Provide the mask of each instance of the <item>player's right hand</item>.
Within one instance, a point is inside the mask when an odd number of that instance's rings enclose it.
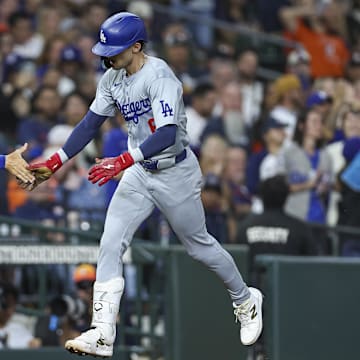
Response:
[[[134,164],[134,160],[129,152],[126,152],[117,157],[105,158],[97,161],[97,164],[92,167],[89,171],[89,175],[88,180],[94,184],[98,182],[98,184],[100,187],[116,176],[122,171]]]
[[[18,181],[19,185],[24,188],[30,191],[34,189],[40,184],[50,178],[52,174],[56,172],[62,166],[62,162],[59,155],[55,152],[50,158],[45,161],[31,164],[28,166],[28,170],[30,170],[35,177],[35,181],[29,185],[25,185]]]

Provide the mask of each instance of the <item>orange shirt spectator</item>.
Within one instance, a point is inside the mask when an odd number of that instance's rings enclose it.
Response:
[[[313,77],[324,77],[329,76],[340,77],[344,76],[345,67],[348,61],[350,54],[342,38],[336,35],[327,34],[326,32],[321,32],[315,31],[305,25],[302,20],[298,19],[296,28],[291,32],[286,32],[285,37],[292,40],[300,42],[311,56],[311,72]]]

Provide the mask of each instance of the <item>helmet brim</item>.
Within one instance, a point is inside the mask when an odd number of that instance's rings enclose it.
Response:
[[[99,42],[95,44],[92,49],[92,52],[96,55],[104,57],[109,57],[114,56],[122,52],[131,46],[112,46],[106,45],[100,42]]]

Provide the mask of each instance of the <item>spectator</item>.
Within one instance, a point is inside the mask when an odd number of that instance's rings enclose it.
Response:
[[[302,49],[296,49],[290,52],[287,57],[287,69],[286,69],[288,73],[296,75],[299,79],[301,83],[302,89],[307,95],[310,89],[312,84],[311,69],[311,57],[309,53],[305,49],[301,48]]]
[[[310,54],[312,59],[311,66],[312,76],[316,78],[328,76],[340,77],[344,75],[345,67],[349,58],[349,53],[344,40],[336,31],[333,27],[334,22],[329,21],[327,7],[332,6],[330,2],[322,3],[321,6],[316,7],[314,2],[308,1],[303,4],[280,8],[279,15],[287,31],[286,35],[289,39],[300,42]]]
[[[165,58],[176,75],[182,83],[185,104],[188,104],[191,94],[197,83],[199,78],[204,74],[198,67],[196,61],[196,55],[193,48],[193,39],[187,28],[182,23],[170,23],[165,29],[162,34],[163,46],[162,53]]]
[[[333,98],[328,94],[325,91],[319,90],[311,93],[308,97],[306,101],[306,108],[309,109],[314,109],[319,112],[326,116],[329,112],[331,108],[331,106],[333,102]]]
[[[261,201],[257,195],[258,193],[258,186],[260,181],[278,174],[284,173],[283,151],[285,146],[286,136],[285,125],[275,119],[270,117],[264,122],[262,129],[262,133],[264,148],[259,152],[251,155],[249,159],[246,174],[247,186],[252,196],[252,210],[255,212],[261,212],[263,208]]]
[[[13,37],[14,41],[14,53],[24,58],[33,60],[38,58],[42,51],[44,44],[44,38],[38,33],[34,32],[32,24],[32,18],[28,13],[19,11],[14,13],[9,17],[9,21],[10,31]]]
[[[19,349],[23,348],[38,347],[38,342],[34,338],[31,332],[22,324],[16,321],[15,316],[16,306],[18,299],[18,291],[12,284],[1,282],[0,285],[0,348]]]
[[[227,201],[229,205],[228,228],[229,226],[229,241],[234,243],[236,232],[236,223],[251,211],[252,199],[251,195],[246,185],[246,177],[247,155],[246,149],[236,146],[229,146],[227,153],[226,164],[223,177],[227,192],[224,194],[228,197]]]
[[[345,104],[346,110],[342,117],[341,128],[344,135],[344,139],[335,142],[327,146],[327,150],[331,156],[335,178],[337,178],[347,163],[343,154],[344,145],[349,138],[360,137],[360,104],[355,102],[351,104]],[[327,219],[328,224],[335,225],[338,220],[338,204],[341,198],[337,186],[331,191],[330,195]]]
[[[93,46],[94,42],[93,38],[88,34],[82,34],[77,40],[76,44],[81,54],[82,62],[82,72],[91,73],[91,74],[100,76],[104,71],[101,67],[101,62],[96,55],[93,54],[91,50]],[[95,89],[91,88],[96,91],[96,85]]]
[[[62,113],[63,123],[72,127],[75,127],[86,113],[88,108],[88,102],[86,98],[78,92],[72,92],[64,98],[62,105],[63,112]],[[76,161],[79,168],[88,168],[92,164],[94,160],[100,153],[100,151],[97,146],[96,142],[92,139],[86,146],[83,153],[76,157]]]
[[[324,122],[323,115],[317,111],[310,109],[299,117],[299,121],[295,135],[295,142],[284,148],[284,163],[286,172],[290,186],[291,192],[286,205],[286,211],[294,216],[311,222],[326,223],[327,202],[330,189],[333,183],[333,178],[331,158],[324,146],[326,141],[324,137]]]
[[[207,228],[210,234],[216,238],[220,243],[225,243],[229,242],[228,219],[227,213],[223,207],[224,205],[223,196],[224,196],[221,179],[217,176],[213,174],[209,173],[204,177],[204,183],[202,189],[201,196],[204,207],[205,213],[205,219]]]
[[[284,175],[277,175],[264,180],[260,185],[260,196],[264,205],[264,212],[261,214],[251,214],[238,224],[237,242],[247,244],[250,249],[250,264],[253,281],[256,281],[255,277],[255,266],[254,259],[256,255],[263,254],[305,255],[315,254],[316,247],[309,227],[306,223],[295,218],[285,213],[284,208],[287,198],[290,192],[289,185]]]
[[[86,311],[84,313],[82,317],[80,317],[78,322],[77,327],[80,332],[85,330],[85,329],[89,328],[91,322],[92,300],[92,290],[96,277],[96,269],[94,265],[88,264],[79,264],[75,269],[73,273],[73,281],[75,285],[75,297],[83,301],[86,307]]]
[[[301,84],[298,78],[292,74],[286,74],[275,80],[273,92],[275,107],[270,111],[270,116],[280,122],[286,125],[286,132],[288,141],[292,140],[295,132],[297,121],[297,117],[303,106],[303,101],[301,89]]]
[[[339,177],[340,181],[340,186],[341,200],[339,204],[339,216],[338,223],[339,225],[359,227],[360,221],[359,213],[360,215],[360,184],[359,179],[360,147],[360,137],[353,137],[346,140],[343,149],[343,155],[346,161],[344,168]],[[346,233],[341,235],[340,240],[340,254],[343,256],[360,257],[360,251],[359,240],[357,236],[351,235]]]
[[[283,155],[284,149],[286,145],[285,141],[286,139],[286,126],[275,119],[270,117],[266,120],[262,130],[263,132],[263,137],[267,153],[261,162],[259,168],[259,176],[260,180],[264,180],[270,177],[280,174],[284,174],[284,166]]]
[[[91,34],[95,40],[97,38],[99,29],[108,16],[108,11],[107,7],[105,3],[100,1],[93,0],[88,2],[87,0],[85,4],[82,4],[83,8],[80,13],[82,14],[82,22],[83,32]]]
[[[210,71],[209,76],[209,81],[214,85],[217,96],[218,101],[213,114],[215,116],[220,116],[222,112],[222,108],[220,99],[223,93],[224,87],[229,83],[237,79],[238,76],[235,62],[229,59],[225,59],[217,57],[210,59],[209,67]]]
[[[38,30],[45,40],[46,41],[54,37],[59,33],[61,20],[62,20],[62,13],[61,9],[57,8],[56,6],[48,5],[43,5],[33,13],[37,16]]]
[[[224,174],[224,178],[230,191],[230,197],[231,207],[234,212],[234,215],[237,220],[242,218],[250,212],[251,208],[251,195],[246,185],[247,152],[244,148],[236,146],[230,146],[227,151],[226,164]]]
[[[63,47],[60,54],[60,60],[58,66],[62,74],[61,78],[58,85],[59,93],[63,97],[69,94],[75,90],[77,86],[79,74],[82,72],[83,64],[82,54],[80,50],[77,46],[69,45]]]
[[[227,0],[220,1],[216,0],[215,3],[215,15],[217,19],[224,20],[233,24],[246,24],[249,26],[253,25],[256,21],[254,17],[253,10],[253,4],[247,1]],[[226,48],[226,53],[231,57],[235,56],[237,48],[237,42],[242,43],[248,41],[248,37],[241,37],[238,33],[231,31],[227,29],[219,28],[216,32],[216,42],[220,48]]]
[[[222,114],[221,117],[215,117],[207,124],[200,138],[204,139],[211,134],[216,134],[223,137],[228,143],[241,146],[248,147],[250,144],[249,130],[246,126],[243,113],[242,92],[242,88],[240,83],[236,81],[232,81],[225,86],[221,95]]]
[[[242,90],[243,108],[242,112],[243,112],[245,124],[250,128],[259,120],[264,93],[264,87],[262,83],[256,80],[258,63],[259,60],[256,52],[252,50],[246,50],[239,54],[237,61],[237,66]]]
[[[334,102],[332,96],[321,90],[318,90],[313,92],[307,97],[306,102],[306,109],[313,109],[321,113],[324,119],[324,135],[327,140],[331,140],[336,136],[335,131],[335,125],[331,119],[330,114],[333,107]]]
[[[216,95],[214,86],[208,83],[203,83],[196,86],[191,96],[191,105],[187,106],[185,110],[187,118],[187,130],[189,137],[191,146],[195,152],[198,152],[200,147],[200,137],[202,134],[204,129],[211,118],[212,114],[216,101]]]
[[[360,80],[360,51],[354,51],[351,55],[349,62],[348,62],[346,71],[347,79],[353,84]]]
[[[216,134],[210,135],[204,140],[200,149],[200,165],[202,172],[205,176],[209,173],[219,176],[221,176],[225,168],[226,160],[226,156],[228,145],[224,138]]]
[[[60,98],[55,88],[43,86],[37,90],[32,99],[32,110],[30,115],[26,118],[22,119],[17,130],[17,141],[20,143],[29,142],[29,159],[32,159],[37,156],[41,155],[47,140],[47,135],[52,126],[56,124],[59,120]]]
[[[48,38],[45,43],[41,54],[38,59],[37,75],[41,80],[44,75],[50,68],[57,67],[59,64],[62,51],[66,44],[65,38],[61,35],[57,34]]]
[[[83,317],[86,316],[87,308],[85,303],[81,299],[67,295],[60,295],[52,298],[49,302],[45,310],[45,314],[39,317],[35,326],[35,334],[37,342],[39,342],[42,347],[48,347],[63,346],[68,338],[72,336],[76,336],[80,333],[78,328],[82,329],[83,323]]]

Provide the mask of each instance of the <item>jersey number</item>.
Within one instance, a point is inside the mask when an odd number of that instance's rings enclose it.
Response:
[[[156,126],[155,123],[154,118],[150,118],[148,121],[148,124],[151,131],[153,134],[156,130]]]

